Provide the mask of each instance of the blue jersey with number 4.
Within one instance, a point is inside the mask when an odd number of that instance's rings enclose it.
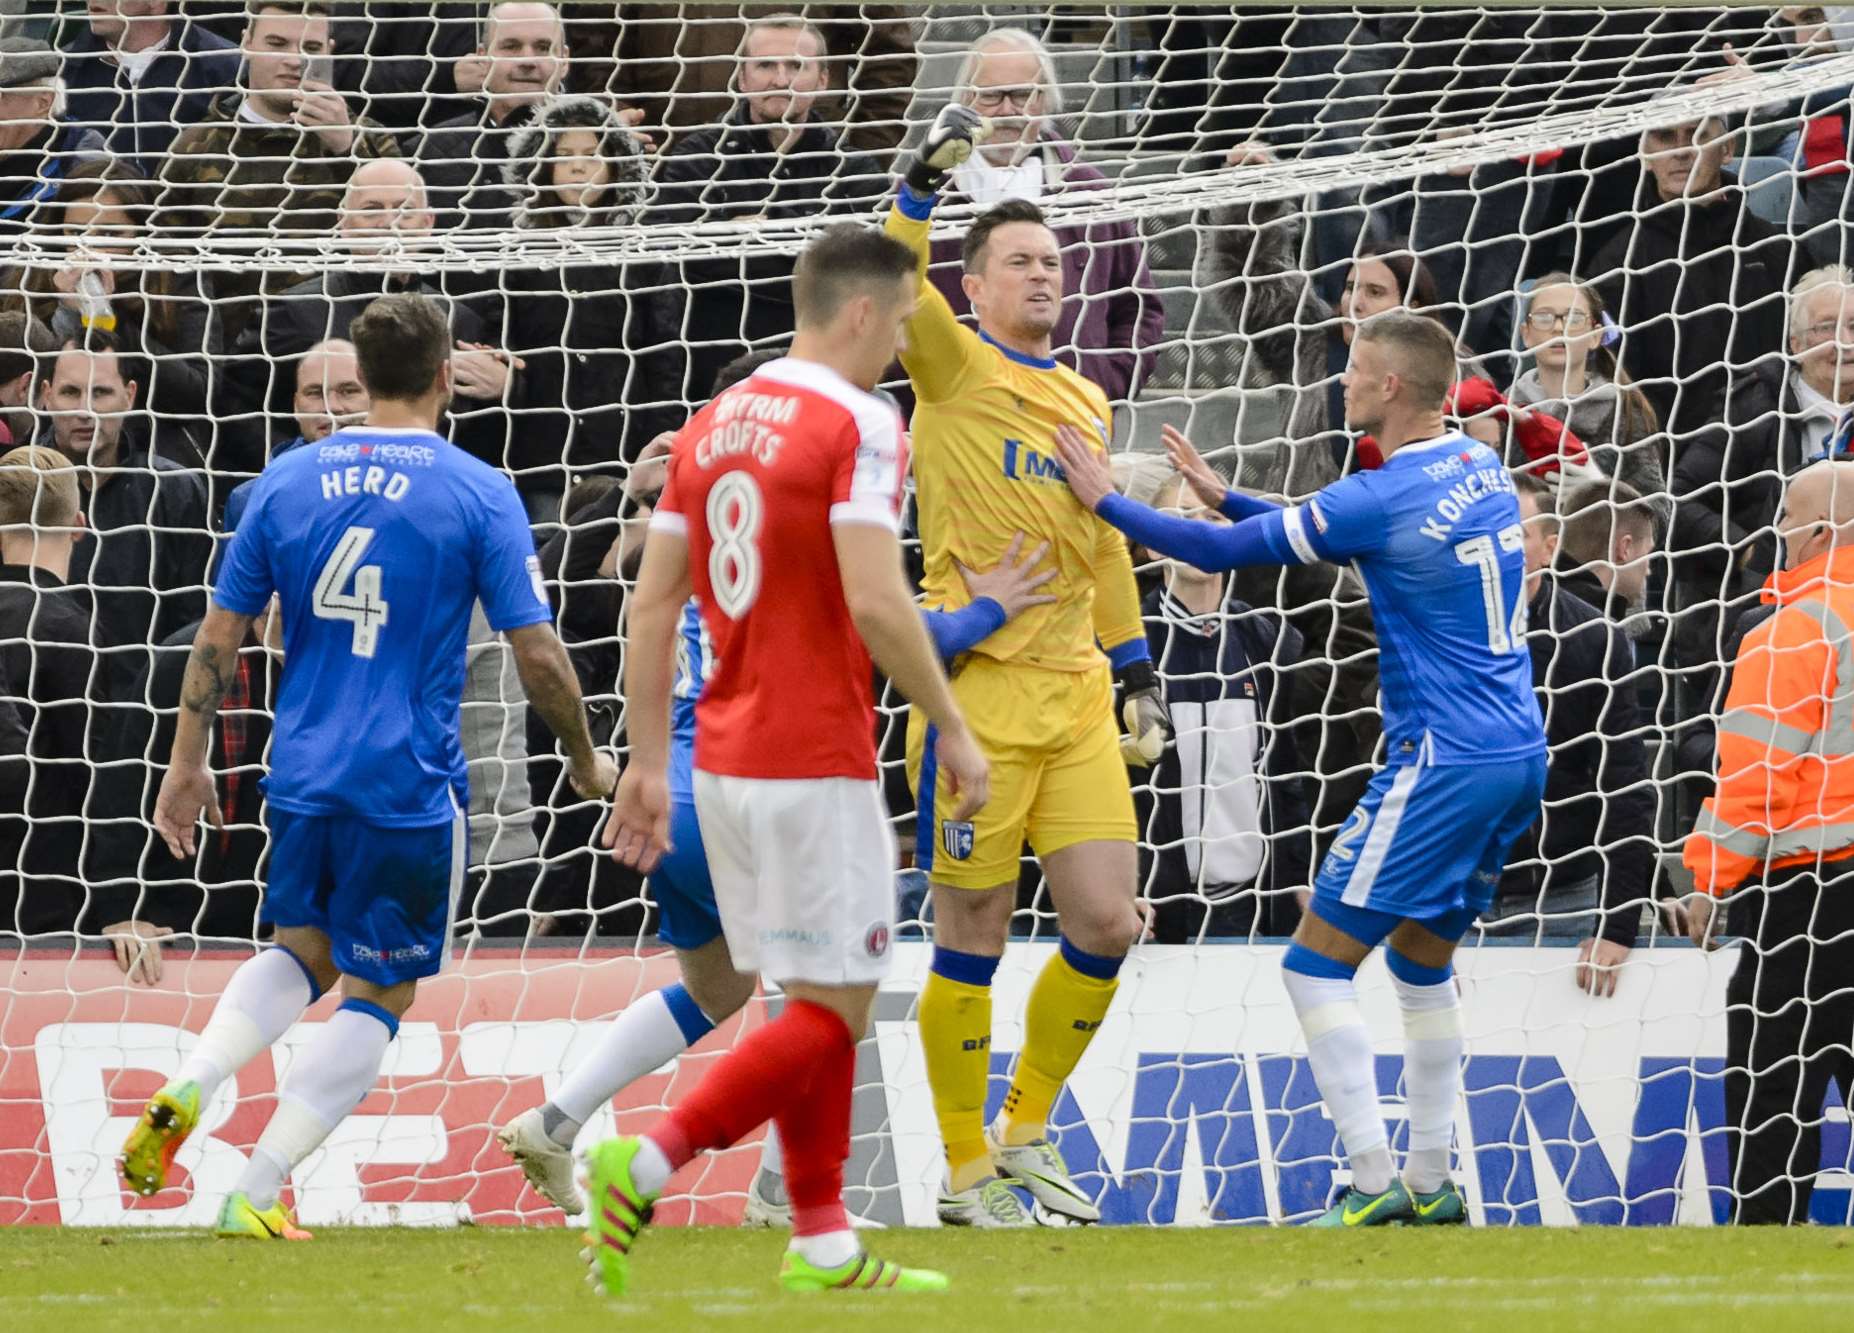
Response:
[[[552,620],[523,506],[506,477],[430,432],[350,428],[279,457],[258,477],[221,569],[213,599],[226,610],[255,616],[278,594],[283,621],[285,656],[265,795],[278,808],[299,814],[338,815],[381,826],[416,827],[448,822],[469,802],[459,718],[469,624],[478,598],[496,632]]]
[[[1545,742],[1526,643],[1526,601],[1521,517],[1510,476],[1490,448],[1457,432],[1430,441],[1402,447],[1379,470],[1354,474],[1323,489],[1309,501],[1282,514],[1288,542],[1301,560],[1354,561],[1368,591],[1379,650],[1381,703],[1390,764],[1482,764],[1543,753]]]

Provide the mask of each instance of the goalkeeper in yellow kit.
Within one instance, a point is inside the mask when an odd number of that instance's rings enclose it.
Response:
[[[992,767],[992,799],[972,822],[959,821],[933,759],[935,738],[918,711],[910,720],[909,761],[919,808],[917,860],[932,882],[936,950],[919,1009],[920,1035],[949,1168],[938,1217],[949,1225],[1024,1226],[1033,1220],[1009,1186],[1020,1186],[1047,1212],[1087,1223],[1100,1215],[1045,1135],[1051,1106],[1108,1011],[1124,957],[1138,935],[1136,825],[1114,705],[1117,684],[1130,727],[1128,756],[1150,764],[1170,732],[1146,645],[1131,563],[1124,538],[1073,500],[1056,459],[1054,429],[1072,423],[1107,447],[1112,414],[1101,388],[1052,359],[1050,338],[1060,312],[1062,272],[1058,241],[1033,203],[1008,201],[975,220],[964,244],[964,281],[981,330],[970,331],[926,279],[929,221],[938,185],[968,153],[985,123],[964,105],[944,109],[911,164],[886,228],[918,254],[923,282],[902,358],[917,395],[911,438],[929,605],[954,610],[969,598],[957,569],[995,566],[1017,533],[1048,544],[1057,574],[1043,591],[1055,596],[985,639],[955,665],[954,692]],[[1022,1047],[1000,1121],[988,1129],[983,1120],[992,1027],[990,984],[1008,935],[1025,837],[1041,861],[1061,927],[1060,951],[1041,972],[1029,999]]]

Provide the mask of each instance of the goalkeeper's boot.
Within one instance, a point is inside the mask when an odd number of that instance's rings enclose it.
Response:
[[[792,1206],[781,1175],[762,1166],[757,1171],[749,1187],[741,1225],[745,1227],[777,1229],[790,1227],[793,1220]],[[884,1223],[846,1210],[851,1227],[857,1229],[884,1229]]]
[[[896,1263],[862,1254],[837,1267],[823,1268],[810,1263],[797,1250],[787,1249],[779,1276],[780,1286],[792,1292],[849,1291],[868,1290],[914,1292],[942,1292],[948,1289],[949,1281],[945,1274],[932,1270],[908,1268]]]
[[[962,1191],[942,1190],[937,1203],[938,1221],[944,1226],[1008,1229],[1033,1227],[1037,1223],[1008,1182],[996,1176],[991,1176]]]
[[[992,1163],[1000,1176],[1026,1190],[1035,1202],[1038,1221],[1047,1221],[1047,1215],[1053,1214],[1066,1222],[1091,1223],[1100,1221],[1099,1208],[1073,1180],[1061,1155],[1047,1139],[1038,1139],[1024,1145],[1010,1146],[1003,1144],[994,1129],[987,1134]]]
[[[576,1171],[571,1149],[560,1145],[545,1132],[539,1107],[524,1112],[495,1134],[497,1142],[522,1170],[528,1182],[538,1194],[571,1217],[585,1212],[586,1203],[575,1181]]]
[[[312,1233],[298,1227],[293,1213],[277,1202],[267,1209],[258,1209],[243,1192],[236,1192],[228,1196],[221,1210],[214,1232],[218,1237],[294,1241],[312,1240]]]
[[[650,1223],[655,1196],[645,1194],[634,1182],[631,1167],[643,1141],[638,1137],[622,1137],[601,1142],[585,1153],[585,1187],[589,1202],[588,1248],[583,1253],[590,1269],[588,1281],[610,1296],[624,1296],[629,1286],[631,1251],[644,1228]]]
[[[1414,1225],[1427,1226],[1466,1225],[1468,1221],[1467,1199],[1460,1186],[1451,1180],[1445,1182],[1441,1188],[1431,1193],[1410,1192]]]
[[[1321,1215],[1305,1225],[1316,1228],[1344,1228],[1406,1225],[1414,1220],[1411,1195],[1400,1180],[1395,1180],[1386,1191],[1376,1194],[1367,1194],[1351,1186]]]
[[[163,1086],[147,1103],[125,1142],[119,1162],[123,1180],[131,1191],[144,1197],[153,1195],[165,1186],[175,1155],[198,1124],[200,1112],[200,1092],[196,1083],[175,1081]]]

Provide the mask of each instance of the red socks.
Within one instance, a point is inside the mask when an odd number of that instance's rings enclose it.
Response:
[[[779,1016],[739,1042],[733,1051],[713,1065],[694,1090],[647,1133],[675,1169],[701,1152],[728,1147],[774,1117],[778,1117],[798,1235],[845,1228],[840,1197],[843,1160],[847,1159],[855,1042],[843,1019],[828,1008],[803,1000],[789,1000]],[[834,1226],[812,1225],[820,1214],[834,1206]]]
[[[799,1237],[849,1231],[849,1222],[842,1198],[843,1168],[849,1154],[855,1056],[855,1043],[844,1041],[821,1063],[811,1085],[777,1112],[776,1120],[784,1154],[786,1191],[793,1207],[793,1234]]]

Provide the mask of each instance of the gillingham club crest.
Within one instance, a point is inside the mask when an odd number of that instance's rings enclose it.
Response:
[[[969,821],[945,821],[942,825],[942,847],[947,856],[954,860],[964,861],[970,857],[974,846],[974,825]]]

